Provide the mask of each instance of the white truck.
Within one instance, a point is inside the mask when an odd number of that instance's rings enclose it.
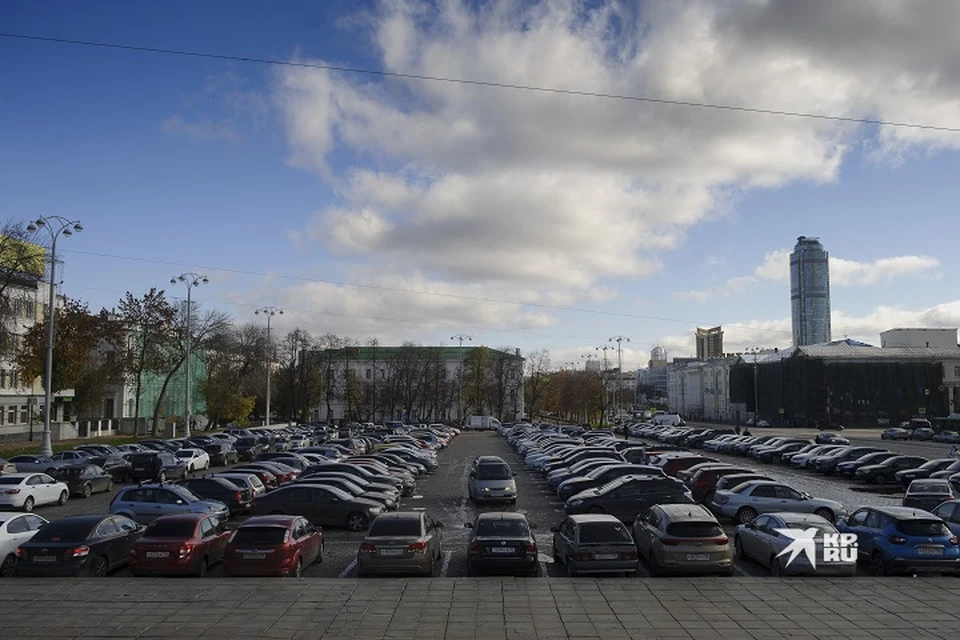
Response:
[[[686,424],[679,414],[660,413],[653,416],[651,420],[654,424],[660,425],[683,426]]]
[[[501,422],[492,416],[470,416],[466,425],[468,429],[475,430],[496,430],[501,426]]]

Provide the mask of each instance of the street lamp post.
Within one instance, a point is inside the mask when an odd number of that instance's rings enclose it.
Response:
[[[204,275],[188,272],[171,278],[171,284],[184,283],[187,288],[187,296],[185,342],[185,400],[184,423],[184,437],[189,437],[191,433],[191,381],[190,376],[191,334],[191,320],[192,312],[191,308],[192,300],[191,296],[192,288],[209,283],[208,278]]]
[[[83,231],[83,227],[78,220],[69,220],[60,216],[41,216],[35,221],[27,225],[26,232],[33,233],[41,228],[46,229],[51,238],[51,250],[47,329],[45,377],[44,420],[40,452],[41,456],[52,456],[51,425],[52,382],[56,292],[56,281],[55,274],[57,241],[60,235],[68,237],[74,233]]]
[[[610,338],[608,342],[617,342],[618,368],[617,373],[618,377],[617,394],[615,405],[616,405],[616,414],[619,419],[621,413],[622,393],[622,341],[630,342],[630,339],[626,337],[618,335]]]
[[[255,310],[255,315],[265,315],[267,320],[266,359],[266,397],[265,426],[269,428],[271,419],[271,385],[272,363],[272,356],[273,352],[271,338],[271,320],[274,315],[283,315],[284,311],[282,309],[272,306],[266,306]]]
[[[612,349],[613,347],[606,345],[595,348],[596,351],[603,351],[603,360],[601,373],[602,399],[602,405],[606,404],[607,393],[606,378],[606,373],[608,366],[607,351]],[[606,411],[605,406],[601,406],[601,427],[604,427],[604,420]]]
[[[458,359],[459,364],[458,369],[458,418],[461,424],[463,424],[462,389],[462,367],[463,363],[462,352],[462,347],[464,340],[472,341],[472,337],[464,334],[459,334],[450,337],[451,340],[458,340],[459,344]]]

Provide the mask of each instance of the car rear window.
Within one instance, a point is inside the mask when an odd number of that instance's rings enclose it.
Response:
[[[723,535],[723,531],[717,523],[705,522],[679,522],[668,524],[666,532],[668,535],[683,538],[698,538],[717,537]]]
[[[61,542],[82,541],[87,539],[94,527],[98,525],[100,521],[91,521],[87,520],[82,522],[73,522],[67,521],[51,522],[43,526],[31,540],[33,542]]]
[[[195,523],[186,521],[167,521],[159,520],[150,524],[145,532],[145,537],[162,538],[189,538],[193,536],[195,529]]]
[[[54,476],[58,478],[66,478],[79,477],[84,470],[84,468],[72,467],[68,467],[64,468],[56,469]]]
[[[503,464],[483,464],[478,466],[476,473],[476,478],[483,480],[505,480],[511,478],[511,472],[508,466]]]
[[[949,534],[949,531],[941,521],[935,520],[902,520],[897,522],[896,529],[903,534],[910,536],[940,536]]]
[[[945,494],[951,493],[950,489],[948,484],[943,482],[918,482],[914,481],[909,487],[908,491],[911,493],[922,493]]]
[[[524,537],[529,535],[529,530],[526,522],[520,519],[481,519],[476,526],[476,535],[481,536],[497,536]]]
[[[130,461],[134,463],[147,464],[151,462],[156,457],[157,453],[135,453],[129,456]]]
[[[368,531],[368,536],[419,536],[421,532],[421,526],[419,520],[407,518],[403,519],[385,518],[377,518]]]
[[[618,543],[626,542],[631,543],[632,539],[625,525],[621,523],[611,522],[596,522],[594,523],[585,523],[580,526],[580,533],[579,540],[581,544]]]
[[[237,529],[232,540],[232,544],[265,545],[279,545],[283,543],[287,532],[287,528],[279,527],[251,526],[248,526]]]
[[[22,478],[16,477],[4,477],[0,476],[0,484],[7,485],[17,485],[22,482]]]

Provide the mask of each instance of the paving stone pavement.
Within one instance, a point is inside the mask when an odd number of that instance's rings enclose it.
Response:
[[[0,581],[0,637],[21,640],[43,638],[47,640],[111,638],[241,640],[256,638],[283,640],[379,640],[383,638],[442,640],[527,640],[581,638],[649,640],[781,640],[951,639],[960,638],[960,580],[951,578],[775,579],[770,578],[710,579],[521,579],[477,578],[412,580],[260,579],[152,580],[122,578],[45,580],[13,579]]]

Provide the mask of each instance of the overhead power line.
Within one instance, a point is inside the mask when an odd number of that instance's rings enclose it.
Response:
[[[313,62],[306,62],[155,47],[4,32],[0,32],[0,38],[14,39],[36,42],[91,47],[125,51],[258,64],[304,68],[354,74],[512,90],[673,106],[763,115],[913,129],[939,132],[960,133],[960,127],[834,115],[829,114],[764,108],[741,105],[679,100],[637,95],[621,94],[462,78],[398,72]]]

